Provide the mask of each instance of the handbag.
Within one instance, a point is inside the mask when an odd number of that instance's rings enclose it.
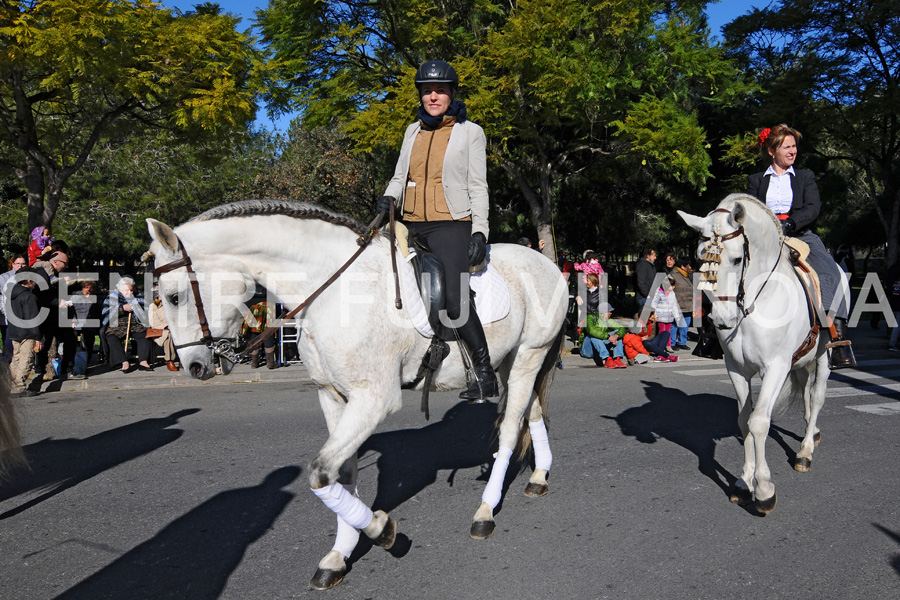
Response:
[[[164,331],[163,329],[151,328],[146,329],[145,337],[149,339],[154,338],[161,337]]]

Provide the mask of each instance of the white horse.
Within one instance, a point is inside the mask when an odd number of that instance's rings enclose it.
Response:
[[[731,194],[704,218],[677,211],[682,219],[703,237],[697,254],[704,262],[703,272],[712,273],[706,285],[713,295],[711,318],[724,351],[725,364],[737,396],[740,428],[744,439],[745,459],[741,475],[732,488],[731,501],[747,505],[755,498],[755,507],[762,514],[769,514],[776,505],[775,490],[765,456],[765,446],[774,410],[802,397],[805,405],[806,432],[795,462],[795,470],[807,471],[820,436],[816,421],[825,399],[826,386],[830,371],[826,345],[831,339],[824,329],[806,354],[795,361],[794,356],[812,333],[811,315],[804,289],[793,270],[777,218],[764,204],[747,194]],[[761,377],[761,386],[756,400],[751,397],[751,378],[757,375]]]
[[[323,589],[337,585],[347,571],[346,560],[358,543],[360,529],[378,545],[389,548],[394,542],[396,524],[382,511],[374,512],[357,497],[357,450],[385,418],[401,408],[401,385],[414,381],[430,340],[414,329],[406,312],[395,307],[389,240],[377,234],[354,262],[297,316],[303,320],[298,352],[315,384],[330,436],[308,468],[311,489],[339,518],[334,548],[322,558],[310,585]],[[148,218],[152,252],[159,275],[160,293],[180,359],[192,377],[204,379],[215,375],[213,347],[221,340],[235,339],[246,310],[243,304],[259,283],[288,307],[296,307],[333,274],[359,249],[362,238],[370,233],[360,223],[309,204],[274,201],[242,201],[213,209],[174,229]],[[516,245],[496,244],[490,248],[490,262],[506,278],[512,306],[507,316],[484,327],[492,360],[505,389],[500,404],[505,408],[499,427],[499,447],[490,477],[472,525],[472,538],[488,537],[494,529],[493,515],[513,449],[533,442],[536,468],[525,491],[529,495],[545,495],[551,458],[545,425],[547,397],[561,345],[568,290],[557,267],[538,252]],[[466,386],[465,370],[456,344],[452,342],[450,354],[435,373],[432,390],[450,390]],[[209,319],[205,333],[194,302],[201,302]]]

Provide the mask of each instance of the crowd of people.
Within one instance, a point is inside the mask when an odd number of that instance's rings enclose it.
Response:
[[[694,319],[695,301],[692,279],[693,269],[689,261],[670,253],[666,254],[664,267],[657,269],[657,253],[651,248],[642,253],[633,270],[633,296],[628,296],[622,283],[612,284],[612,276],[601,267],[598,254],[591,250],[585,251],[582,263],[572,263],[573,270],[580,273],[586,288],[585,300],[577,292],[578,282],[570,277],[575,304],[583,309],[583,318],[579,320],[575,336],[576,352],[605,368],[622,368],[650,362],[676,362],[680,351],[690,350],[688,343],[689,329]],[[625,309],[615,318],[616,309],[607,299],[631,306],[632,310]],[[605,287],[605,294],[601,294],[601,284]]]

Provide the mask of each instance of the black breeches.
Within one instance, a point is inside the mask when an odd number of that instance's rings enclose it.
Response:
[[[468,320],[470,298],[468,282],[469,272],[468,248],[472,233],[472,223],[468,221],[439,221],[435,222],[404,222],[411,233],[421,236],[429,248],[442,262],[445,274],[446,317],[453,321],[463,318],[461,323],[443,323],[448,326],[456,327]]]

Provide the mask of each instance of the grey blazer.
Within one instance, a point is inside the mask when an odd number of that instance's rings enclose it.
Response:
[[[453,125],[444,160],[442,176],[444,193],[452,217],[455,221],[471,215],[473,233],[481,232],[487,240],[489,232],[488,214],[489,210],[489,198],[486,174],[486,137],[481,127],[467,120]],[[416,121],[407,128],[394,174],[384,194],[397,199],[398,207],[402,210],[404,203],[408,177],[410,156],[415,138],[421,129],[420,121]]]

